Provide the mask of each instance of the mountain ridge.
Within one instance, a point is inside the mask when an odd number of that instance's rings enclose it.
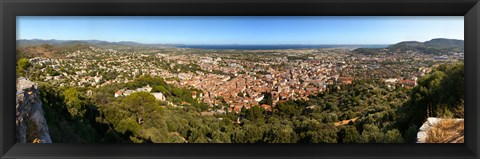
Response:
[[[359,48],[354,50],[354,52],[362,54],[369,54],[390,53],[405,53],[410,51],[422,53],[427,54],[448,54],[458,52],[464,52],[464,40],[453,39],[441,38],[435,38],[428,41],[423,42],[415,41],[404,41],[394,44],[382,49],[374,48]]]
[[[192,44],[170,43],[142,43],[131,41],[122,41],[114,42],[99,40],[62,40],[50,39],[46,40],[40,39],[17,39],[17,46],[22,47],[43,45],[41,44],[55,45],[73,43],[89,44],[93,45],[97,44],[109,44],[131,46],[176,46],[174,47],[181,46],[232,46],[236,45],[240,46],[253,45],[261,45],[282,46],[294,45],[305,46],[321,45],[338,46],[386,46],[391,44]]]
[[[387,47],[390,51],[395,52],[400,52],[415,51],[428,54],[445,54],[453,52],[458,52],[463,50],[464,48],[464,41],[462,40],[452,39],[440,38],[436,38],[428,41],[423,42],[413,41],[405,41],[394,44]]]
[[[57,46],[74,45],[90,45],[99,47],[104,46],[119,46],[123,47],[136,46],[150,47],[157,48],[166,48],[174,46],[178,44],[146,44],[130,41],[126,41],[112,42],[100,40],[61,40],[51,39],[47,40],[39,39],[18,39],[17,41],[16,39],[17,45],[17,47],[22,47],[37,46],[46,44],[49,45]]]
[[[414,41],[402,41],[395,44],[390,45],[386,45],[386,47],[369,47],[366,45],[337,45],[340,46],[355,46],[359,48],[350,48],[353,52],[363,54],[395,53],[405,53],[411,51],[428,54],[446,54],[456,52],[463,52],[464,48],[464,40],[441,38],[435,38],[424,42]],[[121,47],[125,48],[134,47],[161,48],[189,48],[187,44],[147,44],[130,41],[125,41],[113,42],[98,40],[61,40],[51,39],[47,40],[37,39],[17,39],[17,47],[26,47],[46,45],[57,46],[92,46],[104,48],[110,48]],[[370,45],[376,45],[375,43]]]

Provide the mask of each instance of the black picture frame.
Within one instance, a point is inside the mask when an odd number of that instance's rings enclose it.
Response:
[[[141,0],[137,1],[129,0],[88,0],[84,1],[72,0],[17,0],[0,0],[1,49],[0,60],[0,158],[469,158],[479,158],[479,108],[479,86],[480,20],[480,4],[478,0],[353,0],[302,0],[298,1],[290,0],[285,1],[273,0],[242,1],[238,0]],[[464,16],[465,22],[465,144],[459,144],[59,144],[22,144],[16,143],[15,134],[15,76],[16,16],[35,16],[33,15],[56,16],[71,16],[80,15],[84,16],[143,15],[244,15],[282,15],[297,16],[301,15],[356,16]]]

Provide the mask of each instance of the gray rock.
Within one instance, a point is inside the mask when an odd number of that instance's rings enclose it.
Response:
[[[48,126],[44,116],[42,105],[39,94],[38,85],[34,83],[27,79],[20,77],[17,82],[16,107],[16,120],[17,142],[22,143],[32,143],[36,138],[39,143],[52,143],[49,133]]]
[[[426,143],[426,140],[428,136],[428,131],[433,127],[437,125],[443,118],[441,118],[429,117],[425,123],[419,128],[419,132],[417,134],[417,143]],[[457,122],[463,121],[465,119],[453,119]]]

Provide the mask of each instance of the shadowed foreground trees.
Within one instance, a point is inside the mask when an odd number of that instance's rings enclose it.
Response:
[[[457,63],[449,65],[447,64],[439,66],[429,74],[424,76],[418,80],[418,86],[412,89],[410,96],[411,98],[396,112],[397,116],[396,121],[400,131],[403,132],[406,142],[414,142],[416,139],[413,130],[418,130],[418,129],[428,117],[457,118],[463,118],[464,110],[464,63]]]

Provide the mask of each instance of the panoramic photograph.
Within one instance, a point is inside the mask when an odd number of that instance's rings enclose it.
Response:
[[[464,143],[464,16],[458,16],[101,16],[16,16],[16,135],[18,143],[299,143]]]

